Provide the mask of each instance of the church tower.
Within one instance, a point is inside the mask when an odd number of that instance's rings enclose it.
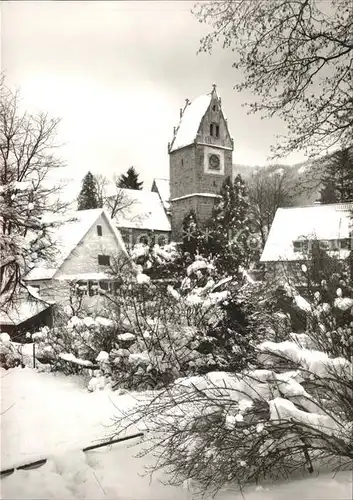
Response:
[[[225,178],[232,175],[232,162],[233,142],[228,129],[227,122],[222,111],[220,98],[217,94],[216,85],[214,85],[211,93],[199,97],[190,102],[186,100],[185,108],[180,110],[180,123],[174,130],[174,137],[168,148],[170,163],[170,190],[172,237],[175,241],[180,241],[182,237],[182,223],[185,216],[191,209],[195,210],[198,221],[202,223],[209,219],[212,213],[212,209]]]

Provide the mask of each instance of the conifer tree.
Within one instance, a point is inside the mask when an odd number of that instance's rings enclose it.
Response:
[[[143,185],[143,181],[139,181],[138,179],[139,175],[136,171],[134,167],[132,166],[127,170],[126,174],[122,174],[119,178],[117,186],[120,188],[123,188],[137,190],[141,190]]]
[[[182,239],[182,251],[189,254],[193,256],[201,250],[201,244],[202,234],[200,229],[198,225],[197,218],[195,211],[191,210],[190,212],[186,214],[183,220],[182,228],[183,232]]]
[[[324,173],[321,180],[323,185],[320,194],[320,202],[323,203],[346,202],[353,201],[353,148],[345,148],[329,156],[324,167]]]
[[[222,186],[220,193],[221,198],[214,208],[211,222],[208,246],[209,250],[217,259],[224,269],[224,271],[229,271],[236,272],[237,267],[243,264],[247,265],[251,259],[253,252],[251,248],[250,209],[249,202],[244,181],[239,173],[233,182],[230,177],[226,178]]]
[[[83,179],[82,183],[82,187],[80,193],[78,197],[78,210],[94,209],[99,207],[97,188],[96,181],[92,173],[88,172]]]
[[[320,191],[320,203],[324,204],[337,203],[338,201],[338,197],[336,192],[335,185],[332,179],[326,179],[323,183],[323,187]]]

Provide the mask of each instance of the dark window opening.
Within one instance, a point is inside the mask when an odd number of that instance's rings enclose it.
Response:
[[[107,291],[109,290],[109,286],[108,282],[104,281],[100,281],[99,283],[99,287],[103,290]]]
[[[102,227],[101,225],[97,225],[97,234],[98,236],[102,236]]]
[[[97,285],[93,282],[92,281],[88,281],[88,295],[91,297],[95,295],[96,295],[97,291],[96,289]]]
[[[181,160],[181,166],[185,165],[184,164],[184,162],[182,158]]]
[[[217,108],[215,104],[212,106],[212,110],[215,111],[217,110]]]
[[[303,252],[305,249],[305,244],[306,242],[302,240],[297,240],[293,242],[294,253],[295,252]]]
[[[340,249],[351,249],[351,241],[348,237],[347,239],[343,239],[339,240],[339,245]]]
[[[98,264],[104,266],[109,266],[110,264],[110,256],[104,255],[98,255]]]
[[[210,135],[213,137],[219,138],[219,125],[214,123],[211,123],[210,126]]]

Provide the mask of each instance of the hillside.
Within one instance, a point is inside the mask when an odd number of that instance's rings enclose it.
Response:
[[[311,205],[315,203],[319,197],[320,187],[320,170],[319,159],[315,163],[311,160],[307,160],[307,161],[292,165],[277,164],[266,166],[256,166],[233,164],[233,176],[240,174],[246,182],[254,175],[261,170],[264,170],[269,176],[276,173],[285,172],[289,175],[290,181],[293,185],[293,201],[294,205]]]

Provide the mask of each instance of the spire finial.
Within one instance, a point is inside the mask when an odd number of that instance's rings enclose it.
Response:
[[[214,83],[212,84],[213,92],[216,92],[216,84]]]

